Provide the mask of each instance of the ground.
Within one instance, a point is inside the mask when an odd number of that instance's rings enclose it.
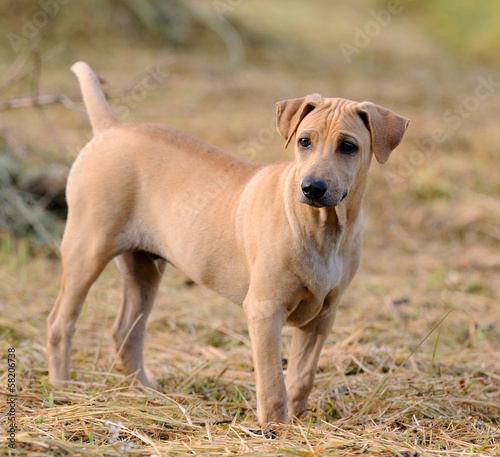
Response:
[[[111,95],[134,82],[133,89],[111,103],[124,121],[166,122],[248,160],[269,162],[291,158],[274,126],[275,101],[314,93],[373,101],[411,119],[408,135],[386,165],[372,164],[365,202],[365,230],[362,267],[343,299],[332,331],[322,353],[307,416],[275,428],[273,437],[258,436],[254,376],[245,319],[241,309],[169,267],[148,325],[145,360],[160,383],[160,391],[133,388],[115,356],[110,331],[121,297],[120,277],[112,263],[91,290],[75,333],[72,362],[74,380],[85,384],[59,389],[48,382],[45,344],[45,322],[59,290],[60,262],[37,232],[18,238],[5,227],[0,233],[0,363],[7,368],[8,347],[16,350],[17,455],[343,455],[496,455],[500,454],[500,315],[498,278],[500,270],[500,151],[500,75],[495,65],[497,27],[490,21],[499,7],[489,1],[481,8],[442,1],[417,5],[400,1],[401,11],[384,16],[390,2],[358,2],[333,8],[327,0],[305,7],[306,2],[291,1],[287,12],[280,3],[206,2],[216,28],[193,31],[186,43],[170,44],[159,38],[143,39],[138,31],[109,33],[105,23],[126,22],[126,13],[103,1],[101,13],[88,12],[88,23],[96,28],[95,36],[88,36],[77,20],[85,12],[80,4],[63,6],[40,43],[40,56],[57,54],[41,67],[39,78],[30,77],[2,90],[2,101],[32,92],[36,81],[42,93],[78,94],[77,82],[68,67],[76,60],[86,60],[109,81],[105,88]],[[28,171],[46,166],[65,171],[91,133],[87,120],[78,113],[77,106],[48,105],[40,109],[3,110],[1,128],[25,148],[25,157],[6,140],[1,154],[15,157]],[[2,75],[12,75],[14,59],[24,57],[7,43],[1,52]],[[32,20],[39,6],[12,15],[8,30],[22,35],[23,17]],[[8,373],[1,368],[0,394],[6,398]],[[0,455],[9,455],[6,434],[0,429]],[[227,15],[233,27],[221,30],[219,13]],[[285,370],[290,331],[285,330],[283,344]],[[63,223],[48,234],[59,242]],[[33,55],[26,52],[26,67]]]

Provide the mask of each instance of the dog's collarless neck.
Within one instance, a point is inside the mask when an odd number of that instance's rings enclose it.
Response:
[[[297,197],[298,187],[294,165],[289,171],[285,186],[284,201],[285,209],[290,227],[296,241],[300,244],[313,244],[319,253],[328,256],[337,251],[344,238],[345,234],[349,232],[350,227],[358,220],[363,203],[356,198],[349,199],[334,207],[324,207],[318,208],[299,202]]]

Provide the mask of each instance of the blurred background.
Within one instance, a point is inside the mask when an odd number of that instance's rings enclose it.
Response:
[[[69,69],[76,60],[85,60],[108,81],[105,88],[115,111],[124,122],[144,121],[169,123],[248,160],[269,161],[291,158],[274,126],[275,101],[318,92],[325,96],[374,101],[413,120],[406,139],[384,167],[374,164],[367,194],[367,241],[413,254],[423,254],[436,270],[432,275],[439,282],[452,269],[475,260],[485,267],[472,275],[499,268],[500,215],[499,190],[500,95],[498,2],[381,0],[341,2],[323,0],[275,2],[224,0],[203,1],[185,0],[104,0],[96,1],[43,0],[37,1],[3,1],[0,22],[3,32],[0,53],[0,233],[7,251],[14,236],[31,255],[40,250],[56,255],[65,216],[64,186],[67,172],[79,150],[90,137],[90,129],[81,104],[77,81]],[[469,288],[494,295],[493,284],[478,277]]]
[[[199,1],[189,0],[107,0],[80,2],[61,0],[20,1],[3,1],[0,22],[3,32],[0,53],[0,110],[2,207],[0,211],[0,232],[29,238],[34,248],[60,238],[65,213],[63,191],[66,171],[90,134],[75,78],[68,68],[77,60],[85,60],[109,82],[105,87],[114,108],[121,120],[162,122],[174,125],[226,150],[251,160],[270,161],[292,157],[274,128],[275,101],[317,92],[325,96],[374,101],[412,119],[407,138],[384,168],[374,164],[367,200],[368,215],[374,224],[381,223],[390,234],[396,229],[409,247],[436,242],[436,229],[445,241],[480,239],[484,247],[496,245],[500,238],[498,223],[499,164],[497,151],[500,83],[499,63],[500,31],[497,22],[500,12],[497,2],[380,0],[364,1],[267,2],[228,0]]]
[[[147,121],[171,124],[244,159],[266,162],[292,159],[275,127],[275,102],[316,92],[324,96],[373,101],[412,120],[406,137],[383,167],[373,160],[365,201],[365,232],[361,270],[343,299],[335,327],[320,360],[321,378],[311,397],[320,417],[346,417],[364,404],[356,400],[339,409],[333,388],[347,382],[361,391],[373,389],[378,375],[403,364],[404,376],[427,383],[430,374],[454,377],[496,372],[498,381],[500,237],[500,2],[493,0],[352,0],[348,1],[160,0],[3,0],[0,6],[0,337],[0,343],[19,348],[23,372],[22,381],[36,392],[46,383],[45,322],[59,289],[60,267],[58,250],[66,214],[64,187],[69,167],[92,134],[70,66],[83,59],[108,81],[103,87],[116,114],[125,122]],[[245,380],[238,388],[254,404],[250,355],[245,323],[241,310],[207,290],[191,284],[176,270],[169,268],[150,321],[145,358],[170,392],[218,392],[225,377],[212,378],[216,368],[225,374],[228,385],[236,379]],[[120,299],[119,275],[111,265],[92,289],[75,337],[74,366],[80,369],[76,378],[101,381],[115,354],[107,334]],[[484,387],[478,386],[476,403],[441,406],[450,417],[494,414],[481,405]],[[209,370],[196,364],[205,359],[216,365]],[[89,341],[101,341],[99,348],[88,348]],[[457,395],[473,395],[457,385]],[[432,333],[446,315],[438,334]]]
[[[0,114],[2,185],[9,188],[0,212],[0,231],[47,244],[49,236],[59,239],[64,210],[63,188],[66,171],[91,134],[81,106],[76,79],[68,68],[77,60],[85,60],[109,82],[105,87],[115,111],[124,122],[147,121],[172,124],[226,150],[251,160],[271,161],[290,157],[274,127],[275,101],[317,92],[325,96],[374,101],[412,119],[409,135],[385,168],[375,165],[367,199],[368,212],[374,222],[382,222],[388,230],[392,224],[411,231],[410,246],[424,236],[432,244],[436,228],[447,240],[472,236],[488,245],[499,241],[498,213],[499,169],[497,152],[500,76],[498,70],[500,31],[497,22],[500,12],[497,2],[450,1],[363,1],[267,2],[228,0],[199,1],[189,0],[109,0],[78,2],[66,0],[4,1],[0,22],[3,33],[0,55]],[[486,207],[477,208],[482,193]]]

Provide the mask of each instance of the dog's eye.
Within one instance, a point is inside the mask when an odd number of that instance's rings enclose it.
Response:
[[[343,140],[340,144],[340,151],[344,153],[355,153],[358,149],[357,145],[349,141],[345,140]]]
[[[311,141],[309,138],[305,137],[301,138],[300,138],[298,142],[301,147],[305,149],[310,147],[311,145]]]

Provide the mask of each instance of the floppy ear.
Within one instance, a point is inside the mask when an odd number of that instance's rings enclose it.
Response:
[[[400,116],[393,112],[387,109],[370,102],[363,102],[358,105],[358,109],[363,121],[370,132],[371,136],[372,151],[379,163],[384,164],[388,159],[391,153],[401,142],[410,122],[407,118]]]
[[[299,125],[303,118],[314,109],[322,98],[319,94],[312,94],[305,97],[286,100],[277,103],[277,112],[276,116],[277,122],[277,129],[281,136],[286,140],[285,149],[289,144]]]

